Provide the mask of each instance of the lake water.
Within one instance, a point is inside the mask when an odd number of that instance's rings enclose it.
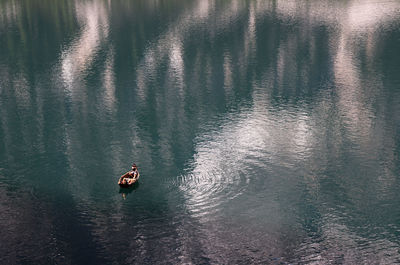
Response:
[[[245,0],[219,1],[137,0],[133,1],[3,0],[0,4],[0,264],[290,264],[400,264],[400,1],[337,1]],[[134,161],[141,172],[140,182],[131,189],[121,189],[117,184],[118,177],[128,170]]]

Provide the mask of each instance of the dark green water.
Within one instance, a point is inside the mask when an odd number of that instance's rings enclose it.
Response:
[[[400,264],[400,1],[241,1],[214,1],[142,0],[138,1],[0,0],[0,264],[362,264]],[[129,169],[132,162],[137,162],[141,175],[139,184],[130,189],[120,189],[117,183],[118,177]]]

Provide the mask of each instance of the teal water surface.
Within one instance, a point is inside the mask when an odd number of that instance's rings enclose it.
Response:
[[[130,1],[70,0],[1,0],[0,5],[0,264],[392,264],[400,261],[400,2],[361,0],[339,1],[234,0],[224,1],[202,0],[134,0]],[[129,170],[132,162],[138,164],[141,175],[139,183],[127,190],[116,185],[119,176]]]

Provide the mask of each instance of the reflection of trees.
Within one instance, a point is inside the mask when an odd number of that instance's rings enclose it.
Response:
[[[320,124],[311,130],[307,140],[312,151],[311,159],[305,159],[306,180],[310,194],[320,194],[317,199],[309,202],[315,211],[319,212],[319,221],[311,226],[310,233],[320,229],[318,239],[325,238],[322,244],[329,242],[339,252],[357,244],[364,236],[368,238],[371,230],[364,227],[360,228],[348,218],[344,224],[340,216],[343,205],[352,209],[347,203],[356,204],[354,211],[360,211],[359,219],[367,218],[373,220],[372,216],[378,212],[384,212],[388,217],[392,216],[389,209],[377,210],[389,197],[392,202],[396,201],[395,189],[398,185],[391,165],[399,163],[394,154],[398,140],[393,124],[398,124],[396,114],[390,114],[382,108],[392,108],[393,102],[388,104],[393,84],[384,84],[382,78],[386,67],[377,67],[376,62],[382,59],[379,53],[386,41],[380,38],[385,30],[393,31],[394,23],[398,23],[395,18],[398,13],[398,4],[391,2],[387,6],[360,2],[337,8],[333,13],[343,13],[340,20],[333,19],[329,14],[324,18],[312,8],[306,12],[303,8],[287,8],[287,17],[298,22],[299,30],[287,33],[288,41],[279,44],[279,49],[284,55],[278,54],[276,70],[274,89],[279,89],[280,95],[290,102],[293,98],[311,100],[310,105],[299,102],[311,118],[307,124]],[[382,238],[382,242],[369,244],[370,249],[378,249],[384,244],[389,253],[396,244],[396,238]],[[301,79],[314,81],[303,85],[312,89],[309,94],[297,94],[296,90],[286,90],[298,88]],[[304,48],[309,47],[304,63],[296,65],[304,52],[300,45],[303,36],[307,36]],[[320,202],[333,202],[330,213],[325,207],[317,207]],[[317,69],[321,64],[314,61],[323,58],[327,62],[321,65],[330,65],[329,69]],[[325,26],[326,32],[326,40],[315,38]],[[295,73],[293,78],[281,78],[280,70],[289,75]],[[381,225],[390,231],[393,219]],[[375,202],[373,206],[366,204],[372,197]],[[284,18],[285,8],[281,8],[279,13]],[[321,257],[329,259],[330,250]],[[281,79],[289,82],[279,87]],[[320,51],[326,51],[325,58],[320,56]],[[304,215],[306,221],[308,211],[305,206]],[[396,54],[392,48],[387,54]],[[325,139],[320,142],[312,141],[316,139]],[[386,80],[397,80],[392,76]],[[376,258],[368,255],[362,258]],[[294,83],[289,81],[298,78]],[[397,258],[394,254],[391,261]],[[392,64],[390,68],[398,68]],[[310,113],[309,107],[313,108]],[[304,223],[305,227],[310,224]]]
[[[387,164],[395,164],[394,147],[397,140],[391,124],[395,124],[392,114],[389,123],[375,129],[372,124],[389,115],[376,108],[374,97],[381,99],[387,97],[386,91],[378,89],[382,87],[382,81],[369,78],[365,74],[376,77],[375,69],[363,69],[356,56],[360,50],[359,42],[367,42],[369,47],[375,47],[371,42],[378,41],[374,34],[375,28],[363,28],[350,10],[352,32],[344,32],[349,26],[346,22],[338,21],[330,15],[323,17],[311,7],[305,11],[302,6],[290,9],[287,15],[284,7],[278,11],[265,6],[265,10],[259,6],[255,13],[259,12],[270,15],[254,22],[250,17],[253,9],[249,6],[249,28],[235,28],[235,22],[230,25],[240,37],[235,37],[222,27],[215,37],[213,23],[220,24],[217,8],[211,10],[213,21],[203,21],[207,26],[198,31],[166,38],[178,40],[182,45],[179,50],[189,51],[191,55],[177,61],[184,62],[184,93],[177,95],[166,90],[173,85],[158,91],[159,95],[148,95],[148,87],[157,87],[158,82],[141,78],[148,75],[157,76],[154,72],[163,67],[152,64],[152,68],[146,68],[146,63],[138,70],[140,95],[145,98],[154,97],[154,102],[168,102],[164,105],[155,106],[164,123],[160,135],[168,138],[164,143],[175,144],[169,137],[173,135],[179,139],[180,135],[175,129],[190,128],[202,123],[203,115],[210,117],[225,110],[218,107],[227,105],[226,94],[221,90],[223,82],[218,79],[225,70],[226,78],[242,101],[250,96],[255,112],[272,106],[286,110],[292,106],[299,120],[296,125],[282,124],[289,127],[286,134],[274,133],[274,125],[265,132],[276,137],[267,141],[261,136],[260,142],[279,142],[276,152],[291,150],[289,158],[296,160],[299,154],[312,152],[301,162],[311,193],[322,192],[329,194],[331,189],[336,190],[344,200],[355,202],[363,211],[361,218],[368,216],[370,207],[364,207],[361,202],[371,196],[380,197],[380,190],[395,183],[393,171],[377,164],[384,155],[375,156],[375,150],[387,145],[382,152],[388,155]],[[353,174],[356,179],[360,178],[364,171],[363,159],[375,161],[366,168],[387,171],[383,180],[378,170],[373,170],[364,192],[358,193],[361,197],[354,197],[353,191],[359,184],[347,175],[353,165],[361,170]],[[346,230],[356,238],[369,231],[358,231],[349,221],[337,234],[321,229],[321,237],[325,232],[339,249],[346,248],[346,244],[353,245],[357,240],[350,236],[346,243],[339,242],[339,234]],[[174,58],[177,54],[173,45],[169,46],[160,37],[160,42],[149,50],[147,61],[152,62],[163,57]],[[324,210],[314,205],[315,211],[321,211],[317,225],[336,225],[335,219],[327,219]],[[203,195],[199,190],[189,189],[188,197],[195,206],[196,199]],[[204,36],[202,46],[192,47],[189,36]],[[330,186],[319,182],[318,175],[332,177]],[[390,22],[378,15],[370,17],[378,24]],[[256,23],[256,40],[251,39],[251,26]],[[204,110],[203,98],[215,108]],[[218,50],[229,38],[228,51]],[[225,152],[219,149],[207,152],[206,157],[210,157],[214,153]],[[194,113],[183,111],[194,105],[198,111]],[[243,120],[232,126],[239,128],[249,120]],[[336,7],[333,13],[342,13],[345,7]],[[221,69],[222,62],[229,64],[229,70]],[[337,202],[338,198],[328,196],[327,201]],[[257,60],[252,66],[251,58],[263,58],[266,60]],[[248,43],[257,43],[256,48],[249,48]],[[382,136],[386,133],[392,136],[388,139]],[[303,111],[306,115],[305,120],[301,121]],[[249,127],[239,131],[258,129]],[[283,150],[285,143],[289,144],[287,150]],[[394,192],[390,192],[388,196],[393,199]],[[275,15],[278,20],[268,21]],[[180,73],[171,68],[170,73]],[[360,39],[354,44],[354,36]],[[235,130],[228,125],[227,131]],[[281,130],[276,124],[276,133]],[[241,94],[243,88],[250,89]],[[177,121],[169,117],[180,117]],[[291,148],[290,143],[299,148]],[[360,5],[353,10],[362,9]],[[390,5],[385,11],[392,10]],[[195,158],[196,164],[201,158]],[[367,39],[363,36],[368,31]],[[162,59],[157,63],[162,66]],[[260,96],[267,99],[260,101]],[[237,32],[245,32],[242,36]],[[379,246],[371,245],[373,249]],[[235,140],[241,139],[236,135]]]
[[[394,200],[396,177],[398,130],[397,104],[398,93],[384,88],[393,86],[397,76],[391,69],[398,68],[398,62],[384,52],[393,41],[389,36],[378,41],[379,25],[396,16],[380,6],[378,16],[362,17],[359,24],[357,13],[362,6],[348,6],[344,3],[315,3],[301,4],[297,1],[233,1],[108,1],[42,1],[40,5],[30,0],[17,5],[12,1],[0,2],[0,90],[0,136],[0,160],[23,168],[17,160],[44,165],[48,176],[39,176],[41,169],[35,167],[38,187],[42,179],[49,180],[61,170],[68,178],[62,179],[57,189],[72,194],[74,209],[87,215],[90,220],[93,240],[110,253],[116,252],[114,233],[122,227],[127,230],[134,218],[125,213],[119,199],[114,200],[108,187],[102,187],[106,198],[97,198],[90,173],[99,177],[98,182],[115,183],[107,176],[115,176],[140,151],[139,164],[149,169],[153,165],[164,168],[165,178],[180,172],[194,153],[192,174],[201,179],[201,171],[222,171],[227,167],[253,162],[248,155],[264,151],[260,167],[267,171],[270,164],[285,166],[294,175],[299,168],[304,178],[297,183],[304,186],[304,194],[293,195],[293,200],[306,201],[309,208],[297,204],[295,210],[304,218],[303,229],[309,233],[305,240],[316,241],[327,235],[337,247],[341,231],[355,232],[351,224],[327,217],[330,213],[318,203],[341,202],[335,196],[340,193],[341,200],[353,202],[362,211],[361,218],[368,215],[368,206],[361,204],[364,198],[375,197],[379,207],[380,191],[386,191],[385,199]],[[154,218],[155,228],[139,224],[140,231],[129,231],[127,235],[136,239],[133,243],[142,255],[135,259],[142,261],[151,253],[167,256],[168,246],[154,250],[151,245],[159,231],[181,248],[180,259],[188,263],[192,252],[203,251],[212,256],[213,247],[224,249],[225,238],[203,218],[205,230],[186,232],[188,228],[175,223],[165,230],[165,220]],[[351,171],[351,165],[359,165],[370,158],[371,178],[357,198],[352,192],[359,183],[344,175]],[[181,190],[189,206],[197,205],[203,186]],[[101,206],[91,206],[95,199],[112,205],[116,210],[105,214]],[[242,179],[225,176],[212,182],[224,181],[227,186],[239,184]],[[158,207],[161,216],[171,221],[167,211],[176,209],[166,203]],[[200,235],[198,242],[180,240],[186,233]],[[219,129],[214,135],[203,125],[218,123]],[[244,186],[251,189],[253,180],[262,186],[264,182],[246,177]],[[375,60],[392,63],[390,68],[376,68]],[[288,185],[280,192],[291,194],[297,187]],[[275,235],[283,249],[288,240]],[[220,236],[215,244],[206,246],[215,234]],[[145,211],[137,213],[136,218],[148,218]],[[56,157],[56,164],[48,165],[48,157]],[[123,253],[129,261],[135,258],[132,253]],[[298,252],[305,253],[310,251],[299,246]],[[278,202],[259,208],[277,207]],[[230,207],[229,200],[217,202]],[[263,240],[253,244],[262,249]],[[52,80],[44,78],[50,71]],[[15,168],[6,168],[4,172],[11,172]],[[349,145],[355,148],[346,154]],[[377,165],[379,160],[385,161],[384,165]],[[353,175],[361,182],[359,173]],[[306,219],[312,211],[314,218]],[[229,139],[230,145],[220,139]],[[243,187],[241,196],[247,196]],[[391,3],[388,8],[396,12]],[[233,117],[227,122],[223,119]]]
[[[50,108],[62,104],[62,99],[56,98],[48,102],[45,95],[55,92],[48,89],[48,84],[43,76],[47,74],[51,65],[57,58],[59,50],[62,44],[76,29],[76,25],[71,7],[74,5],[67,1],[45,1],[44,5],[38,5],[30,0],[18,4],[14,1],[2,1],[0,4],[2,21],[0,31],[0,88],[1,115],[0,120],[3,147],[0,156],[11,165],[17,165],[24,167],[17,161],[36,161],[42,158],[38,155],[46,152],[50,154],[61,145],[58,139],[62,138],[62,134],[56,127],[51,134],[47,135],[49,128],[54,126],[54,119],[58,119],[57,114],[44,116],[43,109]],[[9,168],[11,172],[16,169]]]
[[[20,71],[26,71],[28,67],[33,67],[38,70],[44,70],[50,66],[43,63],[48,62],[55,61],[61,45],[76,29],[76,22],[74,18],[73,11],[74,2],[68,1],[43,1],[39,4],[31,1],[24,1],[20,4],[15,1],[2,1],[0,4],[1,13],[0,18],[0,32],[1,36],[0,47],[2,51],[0,54],[0,59],[14,63]]]

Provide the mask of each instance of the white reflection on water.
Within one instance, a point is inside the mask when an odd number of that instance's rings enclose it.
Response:
[[[223,31],[228,28],[231,24],[238,16],[239,9],[238,5],[241,1],[234,0],[224,5],[224,8],[216,10],[214,1],[197,1],[194,8],[184,13],[173,23],[169,26],[165,33],[160,36],[156,41],[147,47],[142,60],[136,70],[138,93],[142,100],[146,100],[148,91],[147,86],[152,82],[165,58],[169,58],[171,63],[178,63],[171,69],[175,71],[172,75],[179,80],[184,79],[182,70],[176,71],[177,69],[181,69],[182,63],[179,58],[181,57],[181,43],[185,40],[192,29],[196,29],[199,25],[208,24],[207,32],[213,39],[216,33]]]
[[[352,52],[347,45],[346,40],[342,34],[339,44],[338,51],[335,59],[334,66],[335,80],[338,91],[340,108],[339,109],[344,117],[346,118],[347,128],[351,130],[354,133],[361,133],[364,137],[368,137],[371,132],[372,119],[374,116],[369,106],[363,106],[367,101],[364,95],[358,66],[353,58]]]
[[[175,38],[170,40],[171,44],[170,43],[171,47],[169,51],[169,65],[170,69],[169,72],[171,76],[174,80],[176,85],[171,85],[172,87],[176,87],[180,95],[183,96],[184,90],[184,64],[182,56],[183,51],[182,50],[182,42],[179,38]]]
[[[340,26],[337,47],[332,47],[332,51],[335,53],[334,70],[335,80],[338,91],[340,108],[339,109],[345,119],[348,128],[353,135],[361,136],[356,139],[365,139],[360,144],[366,149],[373,144],[373,121],[374,113],[372,113],[374,101],[369,98],[374,95],[365,92],[373,85],[379,87],[382,82],[377,77],[372,68],[368,69],[374,75],[365,76],[361,76],[360,72],[361,62],[358,58],[357,52],[360,46],[365,45],[368,58],[373,58],[375,44],[374,44],[380,33],[379,28],[390,27],[393,21],[396,21],[400,14],[400,3],[396,2],[386,2],[382,3],[376,2],[352,1],[343,12],[339,24]],[[371,63],[366,66],[371,67]]]
[[[114,62],[114,50],[112,46],[107,53],[107,58],[105,64],[105,68],[103,74],[103,85],[104,83],[105,92],[103,97],[105,102],[105,104],[110,111],[114,111],[116,102],[115,93],[115,83]]]
[[[0,32],[3,30],[7,30],[7,27],[11,27],[10,26],[15,24],[17,20],[17,18],[21,11],[20,5],[16,4],[18,3],[13,1],[12,2],[8,1],[5,1],[0,3],[0,10],[1,8],[0,15]]]
[[[81,79],[88,71],[102,42],[107,39],[108,35],[109,19],[105,5],[100,1],[76,1],[75,4],[77,19],[82,28],[80,35],[76,38],[68,48],[64,50],[61,56],[61,74],[68,92],[72,94],[77,93],[81,95],[85,94],[78,90],[82,88],[78,84],[74,84],[74,82]]]
[[[224,86],[225,96],[229,98],[232,98],[233,96],[233,75],[232,70],[233,72],[233,66],[231,57],[229,53],[230,52],[225,52],[223,57],[224,63],[223,62],[224,78]]]
[[[189,209],[193,212],[193,216],[203,221],[216,217],[218,212],[224,209],[223,205],[244,193],[248,183],[252,181],[251,173],[245,171],[254,168],[262,168],[268,165],[279,165],[291,168],[299,163],[308,159],[310,150],[315,143],[309,123],[309,114],[299,112],[295,109],[278,113],[270,113],[268,107],[269,103],[261,97],[254,100],[252,109],[242,109],[232,114],[230,118],[224,117],[224,123],[204,135],[200,135],[196,141],[195,155],[190,165],[191,169],[181,180],[181,188],[184,192]],[[261,93],[264,88],[260,88],[254,93]]]
[[[148,84],[153,81],[157,73],[159,65],[164,62],[165,58],[169,58],[170,66],[172,71],[172,76],[181,81],[183,80],[183,64],[181,46],[181,42],[189,31],[191,27],[195,26],[203,20],[207,18],[205,15],[209,13],[210,5],[203,3],[209,1],[199,1],[197,7],[183,14],[177,21],[169,26],[167,31],[158,38],[158,40],[147,47],[142,60],[139,64],[136,70],[136,81],[138,89],[138,94],[144,101],[147,97],[148,89]],[[202,12],[197,13],[198,9]]]
[[[342,21],[342,25],[345,30],[354,31],[358,32],[375,30],[382,26],[390,26],[392,21],[396,21],[400,13],[399,1],[351,1],[345,11],[341,20]]]
[[[245,62],[250,63],[256,59],[251,55],[255,55],[256,49],[257,34],[256,29],[256,17],[255,5],[252,1],[249,7],[249,16],[248,20],[247,29],[245,33],[244,42],[244,46],[245,50],[244,51],[244,56]],[[262,12],[262,9],[258,10]]]
[[[166,163],[171,163],[173,155],[172,152],[172,138],[173,132],[175,127],[185,128],[187,118],[184,105],[186,102],[186,88],[198,85],[192,82],[185,84],[185,70],[192,72],[192,69],[189,69],[185,66],[183,58],[184,52],[183,45],[193,31],[200,27],[205,30],[205,35],[213,39],[218,32],[229,29],[230,23],[236,19],[239,11],[238,6],[238,1],[232,1],[224,4],[223,7],[218,9],[213,1],[196,1],[195,6],[191,9],[187,10],[177,18],[177,20],[170,24],[164,33],[159,36],[156,40],[146,47],[143,57],[135,70],[136,75],[137,93],[142,102],[146,102],[148,95],[153,89],[151,88],[155,81],[156,77],[161,75],[165,63],[168,65],[166,78],[164,82],[165,86],[157,91],[162,97],[157,101],[156,108],[157,115],[167,115],[167,119],[162,119],[162,125],[159,131],[160,138],[159,143],[161,149]],[[195,65],[201,67],[200,72],[204,69],[208,73],[205,79],[210,81],[205,83],[211,84],[212,68],[208,66],[212,59],[209,54],[198,53],[200,63],[205,60],[206,65],[197,64]],[[164,101],[169,102],[175,102],[172,104],[162,104]],[[203,91],[199,91],[200,95],[207,88],[201,87]],[[205,80],[197,80],[201,83]],[[175,88],[177,87],[178,93],[176,93]],[[198,74],[194,72],[194,77]],[[172,87],[174,90],[168,90]],[[162,92],[165,87],[166,91]],[[243,62],[246,62],[245,57]]]
[[[187,206],[191,213],[206,227],[203,231],[211,240],[216,238],[217,228],[211,224],[220,217],[230,218],[226,212],[232,200],[248,192],[246,183],[254,181],[251,176],[242,172],[248,167],[262,167],[268,172],[275,164],[290,170],[296,168],[297,163],[304,162],[303,168],[311,194],[318,194],[318,178],[310,174],[314,168],[323,168],[331,160],[327,157],[314,157],[313,151],[320,147],[312,125],[321,122],[321,116],[328,118],[332,110],[329,106],[336,100],[331,97],[322,97],[316,103],[316,113],[309,113],[296,109],[286,112],[282,112],[276,117],[267,110],[272,104],[267,96],[262,102],[255,94],[252,109],[240,109],[235,117],[224,117],[224,122],[214,129],[208,130],[197,138],[195,150],[196,154],[191,162],[187,173],[179,179],[181,189],[185,195]],[[373,122],[376,118],[373,105],[374,101],[369,99],[371,93],[365,93],[366,83],[360,72],[360,63],[357,58],[360,42],[353,41],[358,38],[367,45],[368,56],[373,57],[374,42],[379,34],[376,30],[381,27],[390,27],[392,21],[397,20],[400,13],[400,4],[395,2],[389,4],[352,2],[343,6],[339,3],[321,2],[309,6],[293,1],[278,1],[278,11],[285,21],[307,23],[312,22],[311,27],[324,25],[331,29],[336,38],[328,41],[333,62],[334,81],[339,99],[338,105],[339,123],[343,118],[346,137],[362,148],[359,154],[366,153],[379,160],[372,151],[381,144],[376,142],[376,132]],[[333,255],[344,254],[347,261],[354,263],[356,250],[347,252],[343,250],[355,246],[357,241],[366,240],[341,222],[337,216],[322,207],[319,211],[324,221],[321,228],[324,239],[322,243],[307,242],[307,247],[314,250],[312,254],[305,256],[304,262],[327,262]],[[308,68],[296,65],[298,36],[290,36],[279,44],[276,65],[277,84],[282,87],[295,87],[294,79],[289,78],[300,68]],[[373,257],[373,252],[381,247],[396,258],[395,245],[387,239],[380,242],[368,242],[363,258],[392,262],[390,257]],[[246,48],[252,48],[256,40],[255,25],[257,21],[250,7],[247,37],[254,39],[244,40]],[[224,58],[224,85],[231,83],[230,61],[236,56],[226,52]],[[330,151],[334,155],[340,155],[340,146],[344,144],[339,131],[332,131],[335,144]],[[246,72],[251,57],[245,48],[241,73]],[[330,249],[317,257],[314,249],[324,249],[328,243],[337,249]],[[259,14],[273,13],[268,4],[255,11]],[[367,81],[380,88],[381,82],[374,77]],[[274,78],[267,69],[262,75],[266,78]],[[311,42],[311,56],[315,55],[315,45]],[[378,184],[374,189],[385,189],[385,184]],[[392,136],[388,141],[389,146],[395,146]],[[311,29],[306,27],[302,32],[307,36]],[[306,252],[310,249],[304,250],[301,245],[298,250]],[[258,80],[254,79],[252,83],[256,86]],[[302,72],[306,79],[309,73]],[[319,137],[325,132],[318,131]],[[349,194],[350,199],[358,200]],[[294,82],[285,83],[288,79]],[[387,179],[391,184],[394,180]],[[267,88],[270,82],[266,80]],[[230,91],[226,86],[224,91]],[[265,96],[265,91],[259,94]],[[342,243],[342,238],[348,238]]]
[[[30,87],[27,80],[26,79],[22,73],[20,75],[15,78],[14,78],[12,86],[14,90],[15,96],[17,103],[18,106],[23,109],[24,108],[28,109],[30,107],[31,103],[31,96],[29,91]]]
[[[89,115],[96,113],[96,122],[105,122],[109,117],[114,118],[116,108],[115,63],[115,48],[109,41],[110,2],[95,1],[75,1],[75,15],[81,28],[76,36],[62,52],[60,60],[60,66],[56,75],[60,75],[65,89],[66,97],[71,99],[73,106],[73,121],[64,121],[64,134],[65,154],[69,165],[68,172],[71,177],[63,180],[75,201],[79,212],[94,224],[94,228],[90,231],[94,238],[104,233],[104,228],[101,224],[108,219],[105,215],[90,207],[93,198],[87,191],[93,187],[93,178],[79,178],[75,176],[85,176],[85,165],[82,166],[81,155],[89,150],[84,139],[90,139],[91,137],[86,138],[90,129],[88,122]],[[100,109],[88,109],[89,103],[97,100],[96,96],[92,99],[87,98],[88,87],[85,78],[91,70],[99,66],[98,59],[100,63],[101,86],[97,90],[101,104],[96,104]],[[108,153],[112,159],[110,159],[111,168],[121,168],[121,146],[119,142],[111,142],[107,147],[103,146],[100,148],[109,148]],[[106,244],[108,238],[104,235],[101,243]],[[91,155],[85,163],[90,163]],[[96,60],[97,65],[93,65]],[[105,55],[103,59],[101,55]],[[98,134],[103,135],[104,132]]]
[[[278,183],[285,180],[274,179],[271,183],[260,184],[259,188],[263,189],[264,195],[258,194],[256,199],[251,195],[259,182],[263,183],[276,173],[273,168],[279,168],[286,172],[291,172],[301,163],[307,164],[309,156],[309,151],[316,143],[308,121],[309,115],[299,112],[293,111],[271,112],[268,108],[269,103],[262,97],[256,97],[254,104],[250,109],[244,108],[225,117],[223,122],[217,121],[206,129],[207,133],[202,134],[196,139],[195,154],[188,168],[188,172],[178,179],[179,186],[185,197],[186,206],[190,213],[201,225],[203,247],[208,257],[217,263],[223,262],[220,256],[214,253],[224,253],[229,249],[254,247],[260,252],[256,253],[247,252],[245,248],[240,250],[241,254],[249,257],[253,256],[257,259],[273,248],[278,252],[282,250],[279,245],[282,239],[275,232],[285,228],[285,225],[278,222],[285,214],[278,199],[271,196],[273,189],[284,189],[283,193],[291,189],[289,184],[284,188]],[[261,87],[254,92],[264,94],[265,87]],[[261,215],[261,221],[254,222],[250,220]],[[271,231],[272,227],[277,230]]]

